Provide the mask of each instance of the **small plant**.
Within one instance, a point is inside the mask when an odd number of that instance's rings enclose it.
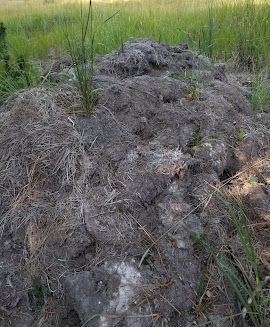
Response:
[[[203,234],[191,234],[191,241],[193,246],[194,252],[195,257],[196,255],[197,257],[199,253],[200,253],[203,248],[201,242],[201,241],[203,238]]]
[[[200,89],[201,87],[199,75],[195,75],[193,78],[192,74],[188,71],[185,71],[185,79],[187,88],[189,92],[188,97],[189,99],[194,100],[199,100],[200,94]]]
[[[200,247],[200,241],[202,240],[203,236],[203,234],[192,234],[191,237],[191,239],[193,246],[197,247],[199,245]]]
[[[194,305],[194,312],[197,316],[201,316],[206,317],[206,315],[212,307],[213,306],[214,298],[212,291],[209,290],[209,278],[206,274],[204,270],[200,278],[198,287],[196,291],[196,295],[197,295],[199,299],[198,300]]]
[[[43,286],[39,280],[40,279],[35,278],[33,281],[32,286],[28,292],[29,293],[30,301],[31,308],[34,310],[39,310],[43,307],[44,303],[44,298],[48,290],[47,287]]]
[[[236,141],[241,142],[243,140],[244,136],[244,130],[241,128],[240,127],[238,134],[236,136]]]
[[[192,74],[188,71],[186,70],[184,75],[184,79],[177,77],[179,76],[171,75],[167,76],[167,77],[184,82],[186,86],[188,93],[187,97],[191,100],[199,100],[200,94],[201,85],[199,75],[192,76]]]

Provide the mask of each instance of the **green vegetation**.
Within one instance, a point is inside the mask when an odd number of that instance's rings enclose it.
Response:
[[[154,0],[131,0],[127,2],[123,0],[93,0],[93,29],[95,33],[95,42],[93,46],[91,37],[85,37],[85,54],[90,57],[94,54],[105,54],[121,46],[124,42],[141,37],[150,37],[159,42],[163,42],[174,45],[184,42],[188,43],[192,50],[205,54],[214,60],[231,61],[240,69],[245,68],[257,73],[258,77],[254,86],[257,90],[254,94],[252,101],[255,110],[260,110],[264,103],[269,100],[264,94],[265,87],[261,86],[260,71],[270,66],[270,50],[269,46],[270,34],[270,5],[268,0]],[[5,52],[12,64],[20,57],[26,62],[45,58],[52,47],[55,51],[57,57],[67,53],[70,46],[67,41],[66,34],[66,25],[69,33],[76,38],[81,35],[81,26],[80,3],[76,1],[48,1],[38,2],[31,0],[12,0],[6,1],[0,0],[0,20],[6,28],[6,48]],[[14,86],[6,75],[9,90],[4,93],[10,93],[14,89],[32,85],[34,81],[29,81],[24,77]],[[105,28],[100,28],[101,24],[121,9],[122,9],[113,21],[108,21]],[[0,75],[5,75],[3,67],[5,59],[1,57],[1,65]],[[88,7],[90,1],[84,0],[83,6]],[[1,95],[0,102],[2,102],[6,95]],[[29,72],[29,68],[23,70]]]
[[[120,46],[122,42],[139,37],[152,37],[155,41],[164,42],[175,45],[181,42],[192,43],[194,49],[207,53],[210,57],[226,61],[231,58],[237,59],[241,65],[254,66],[260,66],[265,64],[269,55],[268,45],[270,36],[270,6],[267,0],[222,0],[211,2],[207,0],[173,0],[169,1],[159,0],[146,0],[142,1],[132,0],[124,8],[113,23],[107,24],[106,29],[96,30],[96,40],[95,53],[107,53]],[[38,2],[22,0],[21,2],[11,0],[7,6],[6,2],[0,1],[0,20],[6,25],[9,45],[13,54],[20,54],[37,57],[44,57],[51,47],[57,47],[60,54],[65,48],[65,23],[75,33],[80,34],[80,5],[76,2]],[[94,29],[120,9],[127,2],[121,1],[103,1],[93,0]],[[86,43],[90,46],[90,38]],[[89,2],[85,1],[86,8]]]
[[[256,75],[254,83],[253,81],[252,91],[253,89],[252,96],[252,106],[255,111],[263,111],[263,107],[270,101],[270,85],[268,82],[268,70],[267,68],[262,70],[257,74]]]
[[[252,240],[247,223],[247,218],[243,208],[242,204],[238,195],[235,198],[237,205],[237,213],[231,204],[224,198],[222,194],[217,193],[215,194],[218,198],[228,209],[233,222],[245,256],[248,264],[247,267],[243,267],[239,261],[235,258],[232,261],[228,256],[223,254],[212,247],[199,237],[198,240],[206,250],[214,259],[217,265],[222,272],[235,295],[242,306],[242,312],[231,316],[220,318],[223,320],[227,318],[228,319],[234,316],[240,315],[244,318],[248,317],[254,327],[266,327],[268,323],[267,319],[269,311],[270,290],[264,287],[265,282],[261,277],[258,270],[258,265]],[[213,322],[206,322],[197,326],[202,326]]]
[[[94,87],[94,57],[93,48],[94,44],[93,21],[93,16],[92,1],[90,0],[86,18],[83,11],[82,3],[81,6],[81,11],[80,15],[81,21],[81,33],[79,43],[69,36],[68,26],[66,26],[66,37],[68,45],[69,54],[71,55],[72,60],[76,77],[75,83],[80,96],[81,105],[85,113],[89,116],[91,115],[92,109],[95,101],[96,91]],[[90,27],[90,56],[87,56],[86,49],[86,38],[88,35],[88,31]],[[89,58],[91,62],[87,63],[87,58]]]
[[[37,65],[30,61],[26,61],[21,55],[13,62],[5,61],[3,66],[3,62],[0,68],[0,77],[1,75],[0,84],[0,104],[5,100],[12,94],[18,90],[26,88],[35,86],[38,84],[38,80],[40,75],[40,71]]]
[[[184,78],[179,78],[179,77],[174,75],[170,75],[164,78],[171,78],[185,83],[186,88],[188,92],[187,97],[188,99],[193,100],[199,100],[201,84],[200,81],[200,77],[198,74],[194,76],[193,77],[192,73],[187,70],[185,70]]]
[[[3,23],[0,22],[0,77],[1,75],[0,84],[0,104],[13,93],[20,89],[29,87],[33,86],[37,83],[39,76],[39,70],[36,64],[32,63],[31,61],[27,60],[21,55],[18,55],[15,59],[11,60],[6,42],[6,29]]]
[[[39,310],[43,307],[44,303],[44,298],[48,290],[47,287],[43,286],[39,280],[40,279],[35,278],[33,281],[32,286],[29,290],[29,295],[31,307],[34,310]]]
[[[244,136],[244,130],[241,128],[240,128],[238,133],[235,138],[236,138],[237,143],[238,142],[241,142],[243,140]]]
[[[80,101],[83,109],[86,114],[90,117],[93,107],[95,103],[97,90],[94,85],[94,58],[95,32],[93,28],[93,11],[92,2],[93,1],[89,0],[89,4],[88,9],[85,16],[82,4],[82,2],[80,6],[80,25],[81,32],[78,43],[76,35],[70,36],[69,30],[67,24],[65,30],[68,47],[68,51],[72,59],[73,64],[76,77],[75,83],[77,89],[80,96]],[[97,27],[97,29],[114,17],[121,9],[109,17]],[[86,47],[86,41],[89,36],[90,42],[90,46],[87,52]]]

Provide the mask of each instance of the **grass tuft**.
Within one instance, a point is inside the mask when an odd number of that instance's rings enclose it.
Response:
[[[80,7],[80,36],[75,34],[76,39],[80,40],[78,42],[71,38],[69,34],[68,23],[66,20],[65,33],[68,46],[68,51],[71,56],[74,68],[76,78],[75,83],[77,89],[79,93],[82,107],[87,116],[90,117],[97,98],[97,90],[94,85],[94,68],[95,46],[95,37],[96,33],[102,25],[108,22],[124,8],[122,7],[99,24],[94,31],[93,11],[92,0],[89,0],[86,16],[84,13],[84,6],[81,0]]]
[[[81,104],[83,109],[88,116],[91,116],[92,110],[95,102],[96,96],[96,91],[94,85],[94,44],[93,21],[93,16],[92,1],[90,0],[88,10],[86,16],[84,15],[82,1],[80,7],[80,15],[81,33],[79,39],[79,43],[70,38],[68,30],[68,26],[66,21],[66,30],[65,30],[68,47],[72,60],[76,77],[75,84],[80,96]],[[87,35],[90,28],[90,48],[87,50],[91,53],[87,55],[86,40]],[[90,61],[87,60],[89,57]]]

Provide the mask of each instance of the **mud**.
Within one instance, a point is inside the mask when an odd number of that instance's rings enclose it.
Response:
[[[229,249],[232,256],[237,256],[245,269],[249,269],[227,208],[212,194],[217,187],[235,204],[233,194],[236,189],[243,202],[258,257],[262,279],[268,275],[270,262],[269,225],[270,160],[269,137],[270,116],[266,113],[255,113],[250,106],[250,93],[222,63],[213,64],[207,57],[195,55],[184,44],[174,47],[155,43],[148,38],[125,43],[124,48],[108,55],[97,57],[95,63],[95,86],[101,89],[91,119],[67,109],[67,101],[76,102],[76,96],[62,84],[55,90],[44,88],[19,92],[10,98],[0,109],[0,178],[1,200],[0,326],[25,327],[41,326],[148,327],[153,326],[186,327],[208,320],[220,318],[242,310],[224,278],[208,255],[195,241],[191,233],[203,238],[218,249]],[[202,301],[199,286],[204,274],[208,279],[203,285],[203,292],[209,296]],[[236,326],[249,326],[249,320],[235,317]],[[56,68],[52,73],[51,79],[63,80]],[[43,286],[33,295],[33,280]],[[230,326],[230,321],[213,322],[214,326]],[[67,64],[65,74],[73,75],[73,68]]]

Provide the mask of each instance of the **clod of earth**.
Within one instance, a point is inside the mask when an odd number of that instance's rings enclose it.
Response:
[[[234,181],[254,224],[265,223],[265,230],[259,229],[258,252],[262,243],[264,253],[270,249],[269,241],[264,233],[269,232],[269,184],[263,182],[270,176],[269,125],[270,115],[253,113],[249,100],[249,93],[226,68],[224,64],[212,64],[208,58],[193,53],[184,45],[173,47],[156,43],[149,39],[140,39],[125,44],[120,50],[104,56],[97,57],[95,63],[95,86],[102,89],[90,119],[67,109],[67,99],[74,100],[73,93],[60,84],[57,90],[43,88],[17,92],[0,107],[0,226],[1,230],[0,251],[1,255],[0,274],[0,325],[6,327],[55,326],[64,327],[79,326],[110,327],[114,326],[143,327],[157,326],[184,327],[232,312],[240,312],[232,293],[224,291],[225,283],[208,291],[207,310],[198,314],[198,289],[201,277],[206,268],[206,254],[195,245],[187,230],[199,236],[204,235],[219,248],[229,244],[240,258],[237,238],[232,229],[228,213],[211,194],[213,189],[238,172],[242,172]],[[44,302],[39,310],[32,310],[29,297],[32,282],[36,277],[45,287]],[[200,83],[198,99],[191,99],[188,81],[183,81],[187,73]],[[73,77],[73,68],[66,65],[66,73]],[[270,266],[269,256],[264,256],[264,267]],[[248,183],[251,176],[255,176],[260,183]],[[244,132],[241,140],[236,139],[240,129]],[[229,326],[229,322],[221,321],[218,326]],[[179,80],[165,77],[169,75],[178,76]],[[230,183],[222,188],[229,192]],[[52,71],[54,78],[59,73]]]

